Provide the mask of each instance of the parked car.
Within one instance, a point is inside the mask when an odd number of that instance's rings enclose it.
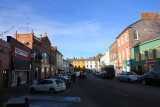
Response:
[[[80,78],[86,78],[86,74],[87,75],[84,71],[81,71],[79,77]]]
[[[114,66],[112,65],[106,65],[105,67],[101,69],[101,72],[100,77],[104,79],[108,78],[112,78],[115,77],[115,73]]]
[[[123,72],[119,74],[117,78],[118,78],[119,81],[123,81],[132,82],[140,82],[142,80],[142,76],[140,75],[135,74],[137,73],[131,72]]]
[[[66,88],[65,82],[59,79],[44,79],[42,80],[36,84],[35,85],[31,85],[30,88],[30,92],[33,93],[38,91],[43,92],[50,92],[48,93],[52,94],[56,92],[65,90]]]
[[[96,71],[94,75],[98,77],[100,76],[101,72],[100,71]]]
[[[71,79],[64,77],[55,77],[61,79],[65,82],[66,86],[69,86],[71,83]]]
[[[145,85],[149,85],[147,84],[152,85],[160,85],[160,72],[147,72],[142,76],[143,78],[142,79],[142,83]]]

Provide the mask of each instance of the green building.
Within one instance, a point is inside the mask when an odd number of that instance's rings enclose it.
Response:
[[[148,36],[139,40],[139,42],[136,46],[131,48],[131,70],[135,71],[139,74],[143,74],[145,72],[151,71],[149,72],[156,71],[160,71],[160,33],[156,33],[155,35]]]

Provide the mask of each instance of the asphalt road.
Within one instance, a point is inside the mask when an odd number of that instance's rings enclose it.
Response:
[[[160,107],[160,87],[154,86],[149,86],[143,85],[140,83],[134,83],[120,82],[116,80],[111,79],[101,79],[91,74],[88,74],[86,79],[77,79],[75,83],[71,83],[73,84],[67,88],[64,92],[58,93],[53,96],[57,97],[55,96],[60,97],[58,96],[65,97],[73,97],[80,98],[80,102],[74,102],[70,101],[70,102],[63,101],[60,103],[70,103],[69,106],[70,107]],[[47,95],[47,93],[38,93],[35,95]]]

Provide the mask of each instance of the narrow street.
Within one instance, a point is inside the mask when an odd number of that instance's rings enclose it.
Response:
[[[55,94],[54,97],[66,97],[80,98],[80,101],[76,102],[77,101],[57,101],[62,104],[65,106],[74,107],[107,107],[145,107],[160,107],[160,101],[159,103],[160,96],[160,92],[159,94],[160,87],[152,86],[147,86],[143,85],[140,83],[134,83],[120,82],[116,80],[113,80],[101,79],[89,73],[86,79],[78,79],[77,78],[76,83],[74,83],[70,86],[63,92]],[[37,93],[33,95],[40,96],[49,96],[49,94],[47,93]],[[67,105],[64,104],[69,104]]]

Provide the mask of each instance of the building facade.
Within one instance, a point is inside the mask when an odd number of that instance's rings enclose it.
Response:
[[[17,32],[14,34],[14,38],[22,43],[31,49],[32,49],[31,60],[32,67],[31,68],[32,71],[30,81],[35,81],[45,78],[47,78],[55,74],[56,71],[54,71],[55,68],[53,67],[56,67],[56,62],[55,64],[56,58],[55,60],[56,56],[56,52],[55,53],[54,50],[56,51],[57,50],[52,47],[49,39],[47,35],[47,33],[46,32],[43,38],[41,34],[39,38],[34,35],[33,31],[31,31],[31,33],[22,34],[18,34]]]
[[[117,66],[118,68],[117,57],[117,42],[115,41],[109,48],[109,57],[110,55],[109,59],[109,63],[110,65],[114,65],[115,72],[116,76],[119,72],[118,73],[118,69]]]
[[[85,67],[86,63],[85,65],[85,59],[81,58],[82,59],[73,59],[73,64],[75,72],[76,71],[82,70],[81,71],[85,70],[86,66]]]
[[[149,36],[146,38],[140,41],[142,42],[136,46],[132,48],[131,49],[131,53],[132,65],[132,69],[138,73],[139,74],[143,74],[145,72],[160,71],[160,33],[158,33],[153,36]]]
[[[12,86],[15,86],[27,83],[29,83],[31,72],[31,49],[26,46],[10,36],[7,36],[7,41],[10,45],[11,51],[11,67],[12,75],[11,73],[12,77]]]
[[[12,87],[11,86],[12,81],[11,78],[11,70],[10,68],[11,64],[10,66],[11,61],[10,52],[11,48],[10,50],[10,44],[7,42],[1,39],[0,40],[0,90],[4,88]]]
[[[64,73],[69,73],[70,71],[70,63],[68,61],[63,59],[63,61]]]
[[[56,73],[63,73],[64,72],[63,61],[63,56],[57,49],[56,53],[57,65],[57,69]]]
[[[153,12],[143,12],[139,15],[141,15],[141,20],[138,21],[128,26],[118,35],[116,39],[117,43],[117,48],[118,62],[118,66],[119,72],[123,71],[127,71],[127,72],[131,70],[131,66],[130,49],[131,48],[137,45],[140,41],[140,39],[145,37],[145,36],[154,34],[155,32],[159,32],[160,30],[160,26],[159,28],[160,21],[157,15],[159,13]]]
[[[90,71],[94,72],[99,70],[99,60],[95,58],[87,58],[86,60],[85,58],[85,63],[86,65],[85,66],[87,70],[92,70]]]
[[[105,64],[106,65],[109,65],[109,50],[105,53],[104,54],[100,59],[100,67],[103,68]]]

